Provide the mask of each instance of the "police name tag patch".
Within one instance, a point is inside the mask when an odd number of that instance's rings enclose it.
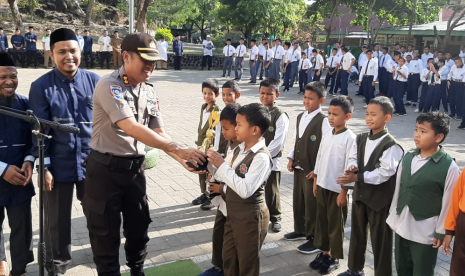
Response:
[[[110,85],[110,91],[113,98],[119,99],[121,98],[123,93],[122,94],[122,90],[121,86],[117,85]]]

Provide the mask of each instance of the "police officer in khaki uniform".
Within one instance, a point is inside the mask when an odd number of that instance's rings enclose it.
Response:
[[[148,33],[129,34],[122,42],[123,67],[104,77],[98,83],[94,93],[93,108],[93,133],[91,141],[91,152],[87,161],[86,183],[83,207],[86,218],[94,260],[99,275],[120,275],[119,254],[121,216],[122,212],[127,264],[131,269],[131,276],[144,276],[143,266],[147,253],[147,244],[149,240],[147,229],[151,221],[146,193],[146,181],[144,173],[145,144],[162,150],[178,161],[187,169],[186,161],[201,163],[205,160],[205,155],[197,149],[181,147],[172,141],[163,128],[163,123],[156,91],[151,84],[147,83],[160,57],[156,48],[156,42]]]
[[[120,66],[121,68],[122,62],[121,45],[123,40],[119,37],[119,35],[118,31],[116,31],[114,32],[114,36],[115,37],[111,38],[110,46],[111,44],[113,51],[112,53],[113,57],[113,64],[115,68],[115,69],[119,69]]]

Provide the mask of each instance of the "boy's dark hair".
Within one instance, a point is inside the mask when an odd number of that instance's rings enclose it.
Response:
[[[119,33],[118,31],[114,31],[114,34]]]
[[[202,92],[204,88],[209,88],[213,90],[216,95],[220,94],[219,93],[219,85],[217,80],[212,78],[209,78],[202,82]]]
[[[306,53],[306,52],[303,51],[301,54],[302,56],[307,54]]]
[[[240,107],[236,114],[239,114],[245,116],[247,121],[250,125],[259,127],[261,134],[264,134],[268,129],[271,123],[271,117],[269,112],[267,108],[263,104],[259,103],[251,103]]]
[[[277,80],[273,78],[269,78],[260,82],[259,88],[264,87],[268,87],[272,88],[275,92],[277,94],[279,93],[280,81]]]
[[[312,48],[312,53],[318,53],[318,50],[314,48],[313,50]]]
[[[337,53],[338,49],[334,47],[333,49],[332,47],[332,51],[336,51]]]
[[[396,42],[395,46],[399,46],[397,45],[401,46],[399,45],[401,44],[397,43]]]
[[[240,92],[240,90],[239,86],[237,82],[233,80],[229,80],[225,82],[222,87],[223,89],[225,88],[229,88],[233,90],[236,94]]]
[[[387,53],[389,50],[389,48],[387,47],[383,47],[382,50],[385,50]]]
[[[326,98],[327,93],[326,90],[325,86],[322,82],[316,81],[312,81],[305,86],[305,90],[311,91],[317,94],[319,99],[324,98]]]
[[[289,47],[292,45],[290,44],[292,43],[288,42],[283,43]]]
[[[352,113],[354,109],[354,105],[353,101],[349,96],[343,95],[339,95],[331,100],[330,105],[331,106],[337,106],[341,107],[345,114]]]
[[[232,125],[236,126],[237,125],[236,121],[237,113],[241,106],[237,103],[233,103],[226,105],[226,106],[221,112],[220,117],[220,121],[225,120],[229,121]]]
[[[347,53],[348,52],[348,48],[347,47],[343,47],[342,46],[341,51],[343,51]]]
[[[373,53],[372,50],[369,49],[365,52],[368,53]]]
[[[438,62],[445,64],[445,59],[439,59]]]
[[[380,106],[385,116],[386,115],[392,115],[394,111],[394,107],[391,101],[388,97],[383,96],[379,96],[370,100],[369,104],[375,104]]]
[[[401,57],[398,58],[398,60],[403,60],[405,63],[405,58],[401,56]]]
[[[394,51],[393,55],[396,56],[400,56],[401,55],[400,51]]]
[[[381,44],[379,43],[375,43],[374,46],[378,46],[377,45],[381,46]]]
[[[444,141],[448,134],[450,130],[450,117],[444,113],[442,112],[436,111],[432,111],[434,112],[429,112],[423,113],[418,116],[415,122],[421,124],[425,122],[429,122],[436,135],[440,134],[444,134],[444,138],[440,143]]]
[[[427,63],[427,64],[431,61],[435,62],[434,61],[434,58],[428,58]]]
[[[263,45],[268,45],[268,44],[267,40],[264,44],[263,42]]]
[[[428,46],[424,46],[424,49],[428,49],[429,51],[430,47]]]

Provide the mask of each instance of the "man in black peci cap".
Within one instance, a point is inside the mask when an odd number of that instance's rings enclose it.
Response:
[[[45,175],[45,220],[46,268],[51,276],[65,273],[71,261],[71,216],[74,188],[78,200],[82,200],[84,192],[85,170],[83,163],[90,151],[90,141],[92,130],[92,101],[94,89],[100,77],[94,73],[79,69],[81,58],[81,51],[74,31],[64,28],[54,30],[50,37],[51,55],[57,66],[32,83],[29,94],[30,106],[36,116],[40,118],[78,127],[81,130],[79,134],[66,133],[50,129],[45,132],[53,138],[45,141],[45,164],[47,168]],[[38,154],[35,139],[34,142],[33,155],[37,158]]]
[[[87,160],[86,183],[83,204],[84,213],[87,219],[90,240],[98,275],[120,276],[119,252],[120,242],[121,213],[123,218],[123,233],[126,239],[125,248],[127,264],[131,269],[131,276],[144,276],[143,265],[147,255],[148,227],[151,221],[146,193],[146,181],[144,173],[145,145],[161,149],[184,166],[188,170],[193,171],[186,165],[186,161],[203,163],[205,155],[197,149],[181,147],[172,141],[164,129],[157,93],[152,85],[148,82],[158,60],[162,59],[158,54],[155,40],[147,33],[136,33],[126,36],[122,43],[123,66],[109,75],[102,77],[95,90],[93,105],[94,130],[91,141],[91,152]]]
[[[31,199],[35,194],[33,184],[31,180],[34,158],[31,154],[32,141],[30,124],[20,119],[19,119],[0,114],[0,233],[3,231],[2,227],[6,214],[8,215],[9,225],[11,229],[10,238],[11,268],[10,274],[2,274],[13,276],[22,276],[26,275],[26,266],[34,260],[32,249],[32,228]],[[12,57],[6,53],[0,53],[0,106],[25,111],[29,109],[29,102],[27,98],[21,95],[15,93],[18,83],[17,71]]]

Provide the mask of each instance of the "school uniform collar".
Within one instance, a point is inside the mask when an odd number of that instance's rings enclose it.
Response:
[[[333,135],[337,135],[343,133],[349,129],[346,127],[342,129],[336,132],[335,133],[335,128],[333,128],[332,133]]]
[[[54,72],[56,77],[57,77],[63,82],[67,82],[67,81],[72,83],[76,83],[81,78],[79,78],[81,70],[79,67],[76,72],[76,73],[73,78],[69,78],[59,71],[57,67],[55,67]]]
[[[244,144],[246,143],[241,143],[239,146],[241,152],[246,153],[250,152],[250,151],[254,153],[258,152],[260,149],[266,146],[265,140],[264,138],[260,138],[262,139],[258,142],[248,150],[246,151],[244,151],[246,145]]]
[[[374,135],[373,135],[371,130],[370,129],[369,140],[376,140],[382,137],[387,134],[388,134],[388,130],[386,127],[384,130]]]
[[[206,112],[211,112],[217,108],[217,106],[215,102]],[[203,111],[205,109],[207,109],[205,108],[209,105],[206,103],[205,102],[202,106]]]
[[[317,109],[312,112],[307,112],[309,111],[304,112],[304,116],[312,116],[312,117],[317,115],[317,114],[321,112],[321,108],[319,108]]]
[[[230,140],[228,144],[230,150],[232,150],[236,148],[241,142],[239,141],[231,142]]]
[[[430,159],[437,163],[442,159],[442,157],[446,155],[446,153],[442,147],[443,146],[439,146],[440,148],[439,150],[432,155],[428,157],[424,158],[421,157],[420,153],[420,149],[416,148],[413,151],[414,156],[418,156],[418,158],[422,160],[426,159]]]

